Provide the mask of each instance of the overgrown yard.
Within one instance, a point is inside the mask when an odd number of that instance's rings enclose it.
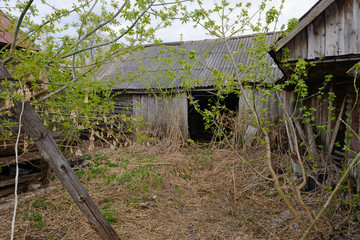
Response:
[[[165,151],[158,147],[133,146],[114,151],[109,149],[98,149],[81,165],[75,166],[77,174],[104,215],[123,239],[299,239],[303,233],[281,200],[271,182],[264,180],[230,150],[222,149],[210,149],[206,146],[192,147],[170,151]],[[98,239],[97,235],[86,222],[85,218],[55,176],[54,176],[48,188],[20,194],[16,228],[17,239],[23,239],[28,234],[32,240],[39,239]],[[317,226],[318,233],[310,236],[314,239],[330,239],[333,234],[344,229],[342,225],[348,214],[349,207],[341,203],[340,198],[336,198],[325,215]],[[0,200],[0,239],[7,239],[10,233],[13,195]],[[261,158],[265,155],[263,148],[252,148],[238,152],[241,156],[248,160],[251,166],[264,176],[269,176],[265,161]],[[316,191],[301,194],[313,213],[317,213],[329,194],[321,187]],[[284,191],[293,197],[292,202],[297,202],[293,189],[293,184],[288,180],[292,177],[286,173],[286,160],[278,166],[283,166],[282,182]],[[296,205],[303,217],[307,220],[305,211]],[[350,226],[352,220],[344,222]]]

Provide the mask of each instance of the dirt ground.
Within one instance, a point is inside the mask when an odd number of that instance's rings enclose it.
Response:
[[[264,180],[249,167],[249,164],[264,176],[269,176],[263,156],[265,151],[259,146],[237,152],[245,159],[241,160],[232,150],[210,148],[206,146],[185,148],[170,151],[159,147],[150,147],[138,145],[116,150],[98,149],[83,162],[75,167],[77,174],[92,198],[122,239],[204,239],[208,240],[233,239],[299,239],[303,232],[283,203],[271,182]],[[86,240],[99,239],[57,178],[53,176],[48,187],[20,194],[16,222],[16,239],[23,239],[27,234],[32,240],[49,239],[67,239]],[[348,214],[348,208],[341,205],[336,199],[317,226],[317,233],[311,234],[310,239],[331,239],[344,228],[341,224]],[[0,239],[9,239],[13,209],[13,195],[0,199]],[[302,197],[313,213],[317,213],[329,194],[321,188],[316,191],[303,193]],[[297,203],[293,185],[285,170],[280,177],[284,190],[307,223],[309,222],[305,212]],[[352,239],[350,235],[338,239]],[[353,223],[347,219],[348,227]]]

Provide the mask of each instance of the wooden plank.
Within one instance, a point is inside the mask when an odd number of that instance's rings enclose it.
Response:
[[[115,108],[120,107],[120,108],[123,107],[127,107],[132,106],[132,102],[125,101],[123,102],[115,102],[114,106]]]
[[[282,95],[283,93],[278,94],[274,92],[272,93],[273,95],[273,107],[274,105],[273,119],[276,121],[280,119],[280,116],[282,116],[282,109],[280,105],[282,102],[281,103]],[[278,97],[279,95],[279,99]]]
[[[173,99],[173,95],[169,95],[169,98],[168,96],[165,108],[166,123],[167,133],[170,133],[171,129],[173,129],[174,125],[174,110]]]
[[[325,11],[325,30],[326,34],[325,35],[326,40],[325,52],[325,56],[337,56],[338,54],[338,30],[337,21],[338,11],[336,3],[334,3],[329,6]]]
[[[288,58],[291,60],[296,60],[296,56],[295,43],[295,39],[292,39],[286,46],[290,51]]]
[[[360,52],[360,40],[359,42],[360,36],[360,22],[359,24],[360,13],[359,8],[360,10],[360,0],[354,0],[353,9],[353,19],[352,26],[353,24],[354,33],[352,38],[355,46],[354,52],[355,54],[359,54]]]
[[[345,43],[345,50],[344,55],[347,54],[359,54],[360,52],[360,45],[359,40],[360,36],[360,24],[359,20],[360,14],[359,7],[360,9],[360,0],[346,0],[348,1],[344,1],[343,5],[344,17],[344,36],[346,40]]]
[[[16,102],[13,108],[15,114],[18,118],[22,111],[22,105],[24,106],[22,118],[22,124],[24,128],[28,133],[35,143],[44,158],[49,164],[79,208],[87,218],[91,224],[91,225],[103,240],[120,239],[115,231],[106,220],[91,198],[70,166],[48,131],[37,114],[31,106],[29,102],[22,103],[20,102]]]
[[[37,153],[36,154],[28,153],[26,154],[20,155],[18,160],[20,164],[21,163],[34,160],[41,159],[41,154]],[[15,163],[15,156],[10,156],[8,157],[4,157],[0,158],[0,167],[3,166]]]
[[[355,54],[356,44],[354,44],[356,40],[356,33],[355,35],[356,30],[354,28],[354,24],[356,24],[356,20],[354,18],[353,6],[354,2],[353,0],[348,0],[343,2],[344,6],[343,5],[344,13],[344,35],[346,36],[345,49],[345,50],[344,54]]]
[[[181,119],[181,131],[185,140],[188,138],[188,106],[186,93],[180,95],[179,107]]]
[[[318,58],[325,55],[325,30],[324,13],[323,13],[317,17],[307,28],[308,40],[308,51],[307,55],[309,60]]]
[[[116,96],[114,100],[116,100],[118,102],[124,102],[128,101],[131,102],[132,100],[132,95],[130,94],[121,94],[117,96]]]
[[[144,121],[146,122],[150,121],[148,119],[148,112],[147,110],[148,106],[147,102],[148,104],[148,95],[140,95],[141,111],[140,116],[143,117]]]
[[[183,92],[184,98],[183,104],[184,120],[184,135],[185,139],[188,139],[189,137],[189,132],[188,128],[189,130],[188,121],[188,111],[189,113],[188,106],[188,99],[186,91],[184,94]]]
[[[269,97],[268,106],[269,119],[273,122],[277,120],[278,120],[278,107],[277,109],[278,102],[276,96],[274,92],[272,92],[271,95],[271,97]]]
[[[156,111],[155,106],[155,99],[153,95],[148,95],[148,105],[147,109],[148,121],[149,122],[151,123],[151,127],[154,128],[156,127],[157,123]]]
[[[318,43],[315,40],[315,36],[314,23],[310,23],[306,29],[307,29],[308,43],[307,55],[307,59],[311,60],[314,59],[315,59],[316,53],[315,55],[316,48]]]
[[[13,194],[15,190],[15,187],[5,187],[7,188],[0,189],[0,198],[1,198],[8,195]],[[26,183],[21,183],[23,184],[19,184],[18,187],[17,191],[19,192],[26,191],[28,187],[28,184]]]
[[[159,96],[155,95],[153,95],[154,101],[154,112],[152,113],[155,117],[155,119],[153,127],[154,129],[158,129],[160,126],[161,119],[161,115],[158,114],[159,108],[158,104],[159,100]]]
[[[345,30],[345,20],[344,5],[343,1],[339,2],[340,1],[336,1],[337,10],[336,19],[337,30],[338,46],[337,53],[338,55],[342,55],[346,54],[345,43],[345,42],[349,40],[344,38],[346,38],[344,30]]]
[[[307,32],[305,28],[303,31],[302,31],[294,38],[295,42],[295,59],[301,59],[299,58],[306,59],[307,59]]]
[[[133,115],[135,118],[139,118],[141,115],[141,108],[140,103],[141,105],[140,98],[141,100],[140,95],[135,95],[134,93],[133,98]]]
[[[169,99],[168,106],[168,117],[169,121],[167,123],[168,131],[171,132],[174,128],[174,126],[178,126],[177,114],[176,103],[175,96],[176,95],[172,94]]]
[[[325,47],[326,43],[325,36],[326,32],[325,31],[325,13],[322,13],[314,22],[314,31],[316,44],[316,48],[314,53],[316,58],[325,56]]]
[[[154,102],[155,106],[155,116],[157,117],[156,122],[157,126],[155,127],[163,129],[164,131],[164,122],[163,105],[163,96],[161,95],[157,95]]]
[[[159,118],[157,122],[158,122],[160,128],[164,129],[164,116],[163,111],[164,113],[164,108],[163,103],[164,105],[164,100],[162,99],[164,99],[162,95],[158,95],[158,96],[156,100],[156,114],[158,117]]]
[[[277,45],[276,46],[276,50],[274,51],[278,51],[280,49],[291,40],[299,33],[309,24],[319,15],[329,6],[336,0],[322,0],[324,1],[319,1],[315,6],[300,19],[300,21],[294,29],[284,38],[280,39]]]
[[[18,183],[30,182],[36,180],[41,180],[42,176],[42,173],[35,173],[33,174],[26,175],[24,176],[20,176],[18,180]],[[0,183],[0,187],[10,186],[15,184],[15,178],[10,178],[12,179],[5,180],[1,180]]]

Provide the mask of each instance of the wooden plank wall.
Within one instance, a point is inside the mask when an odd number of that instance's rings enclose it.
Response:
[[[264,117],[268,120],[277,121],[283,117],[283,111],[277,96],[273,91],[270,95],[265,96],[260,88],[257,90],[247,90],[246,95],[251,101],[251,104],[256,107],[256,109],[259,115]],[[250,116],[247,110],[248,108],[242,96],[239,99],[239,118],[240,122],[243,121],[251,123],[247,121],[251,121]],[[279,94],[280,99],[283,99],[283,93]]]
[[[174,128],[179,127],[184,138],[187,139],[188,135],[188,106],[187,97],[185,93],[181,94],[170,94],[165,96],[155,96],[151,94],[134,94],[133,97],[133,116],[138,118],[142,117],[145,122],[151,122],[151,129],[162,129],[166,134],[171,132]]]
[[[315,96],[310,99],[306,102],[304,103],[306,104],[308,108],[310,108],[314,109],[313,113],[314,121],[315,126],[323,126],[323,128],[319,127],[318,129],[314,129],[315,134],[318,134],[316,142],[320,145],[326,146],[327,138],[330,138],[329,133],[327,133],[327,130],[328,124],[332,130],[333,129],[335,124],[335,120],[331,120],[330,124],[327,122],[331,119],[331,115],[329,118],[329,103],[327,100],[329,96],[327,92],[325,92],[322,98],[317,97],[319,96]],[[339,98],[336,98],[334,103],[335,109],[332,113],[333,114],[337,117],[337,115],[341,107],[340,107],[343,99]]]
[[[131,116],[133,113],[133,104],[132,95],[128,94],[122,94],[115,97],[114,97],[113,101],[115,102],[114,107],[114,114],[126,114],[127,116]]]
[[[283,47],[290,49],[290,60],[297,60],[300,58],[311,60],[321,57],[334,57],[355,54],[360,54],[360,5],[360,0],[338,0],[333,3],[311,23]]]
[[[360,114],[360,105],[358,102],[355,107],[354,105],[356,101],[356,94],[352,91],[347,91],[346,108],[345,113],[346,117],[346,121],[351,127],[354,132],[359,136],[360,132],[360,123],[359,118]],[[346,131],[344,142],[349,145],[350,145],[351,149],[352,150],[347,150],[347,155],[350,159],[347,164],[351,161],[354,156],[359,152],[360,148],[360,143],[359,139],[355,136],[351,130],[347,128]],[[356,181],[357,192],[360,192],[360,166],[358,163],[350,172],[350,176],[354,177]],[[345,137],[350,135],[354,135],[349,139],[347,139],[349,138]]]

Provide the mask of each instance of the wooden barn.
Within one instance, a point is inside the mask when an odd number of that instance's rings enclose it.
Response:
[[[275,61],[282,70],[288,80],[292,77],[293,70],[300,59],[306,61],[307,75],[303,76],[309,88],[309,98],[304,101],[304,105],[313,112],[313,124],[297,124],[298,132],[313,150],[315,145],[322,148],[327,155],[332,155],[332,160],[340,166],[343,162],[344,157],[348,160],[360,151],[360,143],[351,130],[342,123],[341,119],[349,124],[356,134],[360,134],[359,117],[360,107],[357,94],[358,82],[354,76],[354,71],[349,71],[360,59],[360,0],[320,0],[300,19],[296,27],[285,37],[279,40],[271,53]],[[357,180],[357,190],[360,191],[360,167],[356,167],[352,173]],[[300,114],[302,110],[290,106],[288,110],[296,116]],[[285,94],[290,98],[297,99],[297,93],[290,91]],[[327,75],[332,75],[331,81],[324,83]],[[350,146],[350,150],[343,152],[343,146]],[[329,100],[333,92],[336,96],[334,100]],[[324,87],[323,96],[317,93]],[[311,67],[310,62],[316,64]]]
[[[190,102],[197,99],[201,110],[209,108],[212,100],[216,99],[219,86],[227,86],[231,88],[236,88],[232,77],[235,72],[232,64],[226,56],[229,51],[224,41],[214,40],[203,40],[201,41],[193,41],[166,43],[159,45],[146,45],[138,52],[106,65],[101,68],[98,74],[99,79],[108,81],[113,80],[117,82],[115,92],[120,93],[116,101],[115,114],[127,109],[128,114],[138,118],[142,118],[145,122],[150,122],[152,129],[157,129],[169,136],[174,132],[181,132],[182,139],[205,140],[211,139],[213,133],[206,131],[202,117]],[[254,46],[253,36],[234,37],[228,40],[230,50],[234,55],[236,64],[251,65],[253,60],[251,54],[245,50]],[[270,56],[265,51],[265,57],[270,69],[267,79],[250,79],[247,84],[251,86],[256,85],[258,81],[274,81],[284,77]],[[244,105],[237,94],[231,93],[225,97],[224,103],[228,109],[241,114],[246,114]],[[257,105],[269,108],[268,116],[274,119],[279,119],[281,109],[270,101]],[[267,34],[264,41],[269,44],[275,40],[276,34]],[[214,77],[214,73],[228,73],[231,79]],[[255,90],[253,98],[260,100],[261,90]],[[245,78],[248,73],[242,71],[239,76]]]

